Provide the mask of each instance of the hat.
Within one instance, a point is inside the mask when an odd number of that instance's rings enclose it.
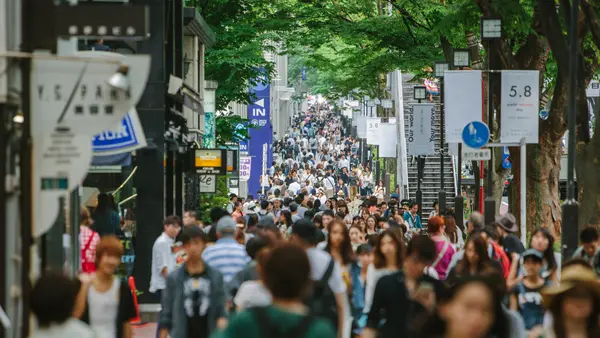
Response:
[[[256,214],[255,207],[256,209],[256,203],[252,201],[248,203],[247,208],[246,214]]]
[[[573,265],[564,268],[561,272],[561,280],[560,284],[554,284],[551,286],[545,288],[541,290],[544,306],[549,307],[555,296],[562,294],[578,286],[583,286],[594,293],[598,299],[600,296],[600,284],[596,278],[596,274],[592,269],[578,265]]]
[[[266,226],[270,225],[274,225],[274,218],[271,214],[267,214],[262,216],[259,222],[259,225]]]
[[[223,216],[217,223],[217,232],[224,233],[233,233],[236,231],[237,225],[233,218],[229,216]]]
[[[525,251],[522,254],[523,259],[525,259],[529,257],[534,257],[538,258],[541,261],[543,261],[543,257],[544,259],[543,253],[537,250],[533,249],[529,249]]]
[[[513,233],[518,231],[518,226],[517,226],[515,217],[511,213],[507,213],[501,216],[496,217],[495,222],[496,224],[506,231],[510,233]]]
[[[298,209],[298,204],[296,203],[291,203],[289,207],[291,213],[292,212],[296,212]]]

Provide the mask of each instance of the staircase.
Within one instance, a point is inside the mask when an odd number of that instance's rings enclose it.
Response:
[[[437,115],[433,125],[437,130],[435,138],[435,143],[436,155],[425,156],[425,160],[423,180],[421,183],[422,199],[422,221],[425,226],[430,213],[433,209],[433,202],[438,200],[438,193],[440,189],[440,157],[439,152],[440,130],[440,95],[433,97],[433,102],[436,106]],[[452,156],[448,155],[448,144],[444,143],[444,188],[446,192],[446,204],[447,208],[454,208],[455,183],[454,178],[454,172],[452,162]],[[409,195],[411,200],[416,200],[416,194],[418,182],[418,174],[417,159],[408,158]],[[407,77],[403,76],[403,85],[404,107],[405,111],[408,111],[410,104],[419,103],[413,99],[413,87],[420,83],[412,82],[406,82],[413,76]],[[405,126],[409,126],[408,113],[405,117]]]

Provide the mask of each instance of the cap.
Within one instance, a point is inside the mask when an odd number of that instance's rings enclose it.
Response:
[[[224,233],[233,233],[236,231],[237,225],[233,218],[229,216],[223,216],[217,223],[217,232]]]
[[[296,203],[291,203],[289,207],[291,213],[292,212],[296,212],[298,209],[298,204]]]
[[[543,253],[537,250],[533,249],[529,249],[525,251],[524,251],[522,255],[523,259],[525,259],[529,257],[534,257],[542,261],[544,257],[543,258]]]

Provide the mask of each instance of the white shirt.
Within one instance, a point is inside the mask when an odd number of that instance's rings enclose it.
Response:
[[[166,267],[169,274],[175,267],[175,258],[172,253],[172,247],[174,243],[174,239],[170,238],[167,234],[163,232],[154,243],[152,250],[151,277],[149,292],[154,293],[158,290],[162,290],[166,288],[166,278],[162,275],[161,271]]]
[[[335,187],[334,179],[330,176],[329,177],[325,177],[323,180],[323,186],[325,189],[326,190],[333,190]]]
[[[247,281],[242,283],[234,299],[234,302],[240,311],[253,307],[262,307],[270,305],[272,302],[272,297],[270,293],[264,286],[261,282],[257,281]]]
[[[105,292],[98,292],[92,284],[89,289],[87,297],[88,302],[90,325],[92,329],[98,338],[117,338],[116,324],[119,302],[119,295],[120,279],[114,278],[112,286]]]
[[[63,338],[67,337],[88,338],[95,338],[95,334],[89,326],[79,320],[74,318],[70,318],[65,322],[61,324],[57,325],[52,325],[46,328],[37,328],[33,333],[31,337],[34,338]]]
[[[323,277],[332,258],[327,252],[316,248],[310,248],[306,251],[310,262],[311,268],[311,278],[315,281],[319,280]],[[343,279],[340,265],[335,261],[332,274],[328,282],[330,288],[334,294],[342,294],[346,292],[346,286]]]
[[[375,288],[377,283],[380,278],[393,273],[398,270],[382,269],[376,269],[372,263],[367,269],[366,283],[365,298],[365,302],[363,310],[363,313],[368,313],[372,304]]]

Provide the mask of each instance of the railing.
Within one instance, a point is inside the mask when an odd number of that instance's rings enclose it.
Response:
[[[453,196],[458,196],[459,187],[457,187],[457,183],[456,168],[455,155],[451,155],[451,159],[452,165],[454,185],[455,195]],[[463,173],[461,172],[457,173],[459,174],[459,175]]]

